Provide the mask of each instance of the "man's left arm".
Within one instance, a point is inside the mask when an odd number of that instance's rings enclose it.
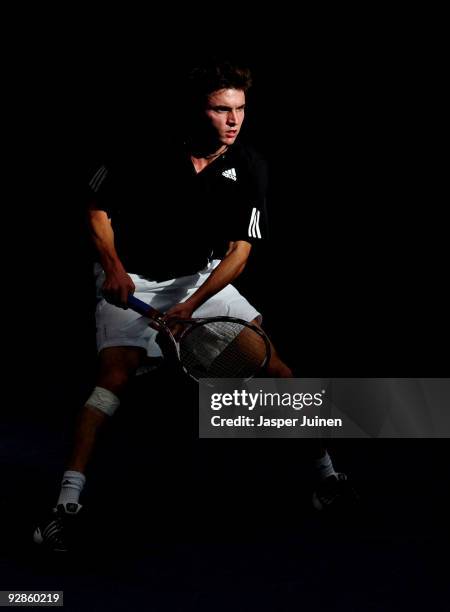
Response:
[[[212,272],[208,278],[196,291],[189,299],[182,303],[176,305],[169,310],[165,316],[170,317],[190,318],[193,312],[197,309],[210,298],[236,279],[242,272],[246,265],[252,246],[249,242],[242,240],[231,242],[230,241],[228,251],[220,263]]]

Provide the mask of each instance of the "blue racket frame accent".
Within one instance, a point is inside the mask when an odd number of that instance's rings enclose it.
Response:
[[[137,298],[133,295],[128,296],[127,304],[129,308],[142,315],[147,316],[153,317],[153,316],[157,319],[161,317],[161,313],[160,313],[152,307],[141,300]]]

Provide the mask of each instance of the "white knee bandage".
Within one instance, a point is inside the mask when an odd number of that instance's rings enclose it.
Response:
[[[86,405],[93,407],[108,415],[108,416],[112,416],[120,405],[120,401],[118,397],[110,391],[104,388],[96,386],[93,392],[86,402]]]

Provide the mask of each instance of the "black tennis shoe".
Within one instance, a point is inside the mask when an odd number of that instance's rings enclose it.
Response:
[[[76,503],[60,504],[49,513],[39,524],[36,528],[33,535],[33,539],[36,544],[41,544],[48,550],[55,552],[66,552],[70,549],[74,539],[74,532],[75,518],[81,510],[82,506]]]
[[[320,511],[353,506],[359,501],[359,496],[351,485],[346,474],[342,473],[338,473],[325,479],[318,484],[313,494],[312,501],[313,506],[316,510]]]

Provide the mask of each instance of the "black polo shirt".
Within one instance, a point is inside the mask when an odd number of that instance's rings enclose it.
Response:
[[[114,230],[116,250],[127,271],[158,280],[162,280],[192,274],[204,268],[210,259],[223,257],[230,241],[243,240],[253,244],[265,238],[266,226],[264,201],[267,182],[266,163],[253,149],[236,144],[197,174],[187,152],[181,147],[161,147],[151,155],[104,164],[93,171],[89,182],[90,194],[95,196],[98,208],[107,212]]]

